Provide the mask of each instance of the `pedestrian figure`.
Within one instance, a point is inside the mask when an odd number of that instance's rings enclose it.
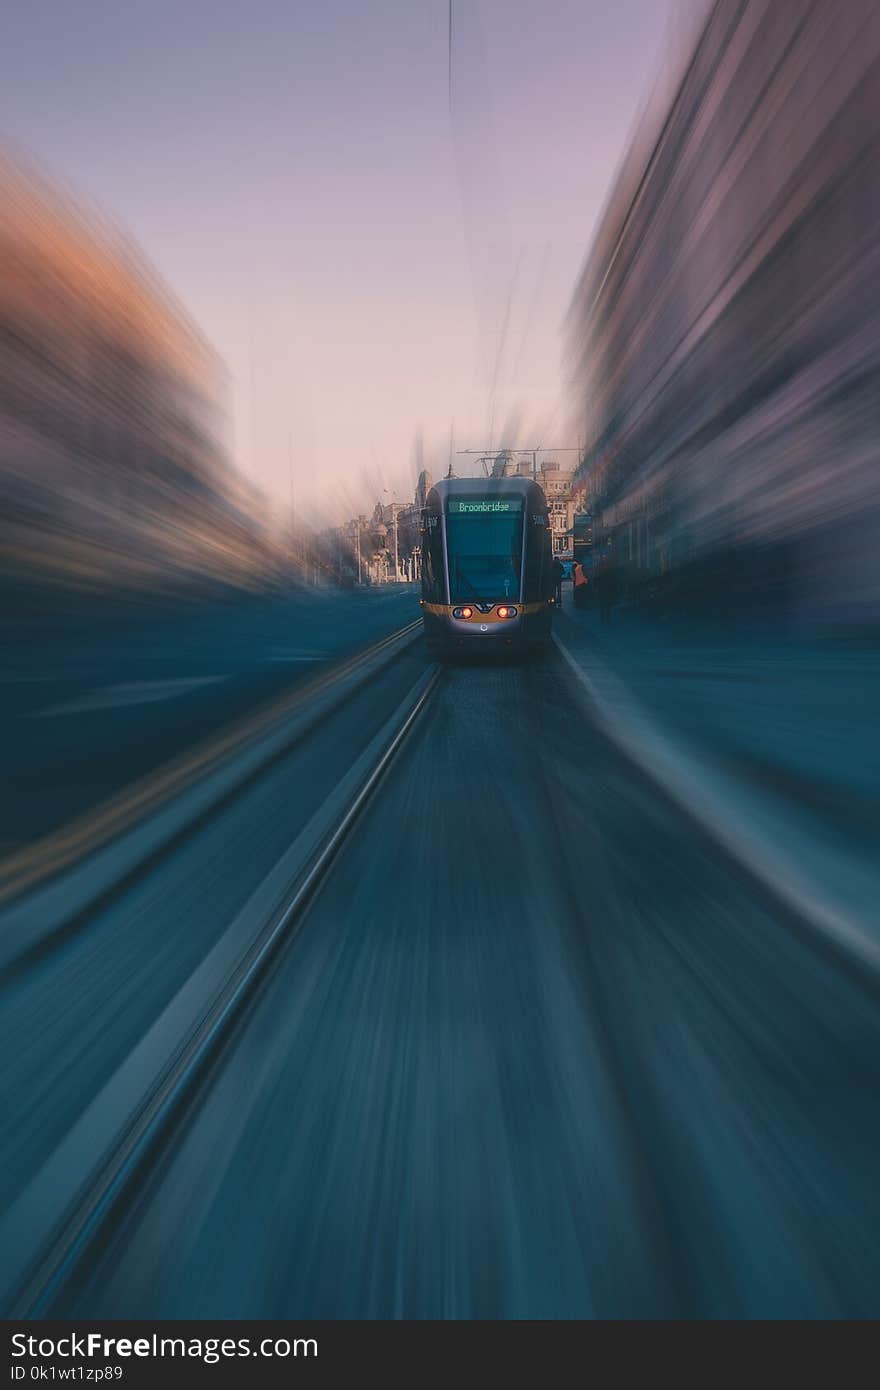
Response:
[[[587,604],[589,580],[582,561],[574,562],[572,575],[573,581],[573,599],[575,607],[581,608]]]
[[[565,571],[562,563],[558,557],[554,557],[551,570],[554,587],[555,599],[557,606],[561,606],[562,602],[562,583]]]

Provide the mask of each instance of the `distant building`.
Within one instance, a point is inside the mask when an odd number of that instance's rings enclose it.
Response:
[[[127,240],[54,189],[44,178],[0,157],[0,569],[8,582],[71,585],[89,588],[171,586],[201,577],[239,583],[264,566],[270,557],[253,490],[230,469],[221,437],[227,380],[221,361]]]
[[[386,528],[388,557],[391,568],[390,577],[400,580],[407,578],[405,563],[406,555],[405,545],[410,531],[405,522],[409,514],[414,510],[412,504],[393,502],[382,507],[382,519]]]
[[[574,467],[560,465],[550,458],[539,464],[536,476],[547,498],[553,553],[558,554],[572,554],[572,532],[575,506],[572,497],[572,485],[575,473]]]

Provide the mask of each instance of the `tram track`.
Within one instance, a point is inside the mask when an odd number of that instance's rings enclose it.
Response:
[[[224,958],[221,980],[217,982],[217,959],[204,961],[90,1104],[0,1222],[0,1299],[8,1317],[43,1317],[114,1219],[136,1194],[162,1150],[163,1141],[192,1105],[202,1079],[211,1071],[235,1027],[259,993],[296,934],[353,829],[431,701],[442,678],[442,669],[433,665],[422,672],[403,701],[364,750],[349,775],[317,809],[276,870],[287,884],[271,911],[267,912],[244,949],[235,950],[229,931],[210,955]]]
[[[360,750],[341,782],[253,896],[254,932],[244,948],[235,924],[95,1097],[0,1227],[0,1299],[17,1316],[408,1316],[714,1316],[872,1309],[872,1247],[852,1266],[850,1232],[874,1227],[876,1001],[869,989],[790,928],[786,917],[590,720],[558,654],[519,672],[494,663],[441,671],[412,658],[381,693],[381,728],[353,712]],[[811,1185],[834,1165],[849,1174],[817,1221]],[[755,1268],[771,1272],[752,1296]],[[15,1280],[2,1261],[18,1250]]]
[[[83,819],[0,866],[0,981],[6,983],[39,960],[145,875],[307,739],[323,721],[341,711],[364,687],[419,639],[422,625],[418,619],[337,663],[223,731]]]
[[[362,816],[310,906],[307,923],[265,978],[121,1203],[39,1309],[51,1316],[394,1316],[713,1316],[750,1311],[743,1274],[762,1264],[774,1273],[758,1295],[777,1311],[866,1306],[838,1233],[874,1211],[872,1088],[876,1006],[864,989],[812,949],[582,715],[559,659],[521,669],[485,662],[451,668],[369,815]],[[790,1181],[801,1164],[818,1174],[842,1163],[852,1181],[817,1225],[808,1187]],[[827,1281],[804,1272],[828,1266]],[[792,1069],[809,1083],[790,1088]]]

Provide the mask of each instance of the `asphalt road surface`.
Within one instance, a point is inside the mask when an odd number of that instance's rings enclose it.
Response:
[[[880,1112],[880,1003],[875,989],[753,884],[592,726],[557,658],[529,667],[450,668],[279,964],[133,1202],[49,1311],[63,1317],[836,1317],[880,1314]],[[83,990],[71,1012],[99,1010],[104,1048],[125,1049],[137,979],[148,979],[150,952],[161,976],[204,948],[257,839],[290,832],[283,818],[304,787],[296,764],[278,769],[255,802],[215,827],[211,873],[181,852],[161,889],[70,947],[70,960],[16,986],[23,1028],[75,972]],[[64,1059],[64,1087],[80,1096],[95,1083],[95,1067],[54,1034],[45,1047]],[[43,1087],[44,1116],[62,1102]],[[32,1125],[30,1160],[43,1129]]]
[[[0,679],[0,745],[4,774],[4,794],[0,808],[0,854],[10,853],[83,814],[208,736],[332,661],[379,639],[417,616],[412,585],[342,592],[321,590],[242,596],[229,601],[142,609],[79,611],[65,620],[49,616],[42,625],[24,623],[3,628],[4,669]]]

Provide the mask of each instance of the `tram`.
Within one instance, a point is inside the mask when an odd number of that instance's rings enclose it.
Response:
[[[553,605],[552,548],[546,497],[541,487],[526,477],[505,478],[448,478],[436,483],[427,496],[421,522],[422,576],[421,605],[427,646],[431,655],[529,653],[549,643]]]

